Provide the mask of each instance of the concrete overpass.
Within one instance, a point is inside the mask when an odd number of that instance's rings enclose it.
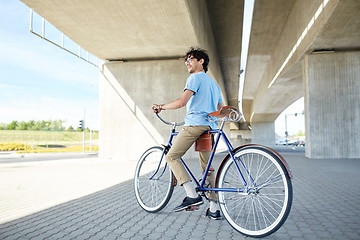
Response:
[[[171,1],[149,0],[112,0],[98,1],[94,0],[62,1],[21,0],[86,50],[107,62],[100,68],[100,110],[101,122],[100,153],[106,158],[138,158],[142,151],[155,143],[165,143],[168,131],[153,115],[150,110],[151,103],[163,103],[178,97],[181,93],[187,76],[181,57],[190,46],[196,45],[208,50],[210,54],[209,74],[216,80],[223,91],[225,101],[230,105],[238,106],[238,97],[244,0],[175,0]],[[360,55],[360,2],[356,0],[255,0],[244,87],[240,101],[247,124],[228,126],[234,141],[238,144],[250,141],[270,145],[274,143],[274,121],[283,110],[298,98],[305,96],[305,106],[307,145],[306,153],[307,157],[343,157],[354,158],[360,156],[360,114],[359,77]],[[183,119],[183,111],[166,111],[166,116],[172,120]],[[251,126],[251,132],[244,127]]]

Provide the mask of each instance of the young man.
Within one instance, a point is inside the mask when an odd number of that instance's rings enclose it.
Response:
[[[208,69],[209,57],[205,50],[197,48],[192,48],[186,53],[185,60],[185,64],[190,75],[187,80],[182,96],[174,101],[161,105],[155,104],[151,107],[156,114],[163,110],[176,109],[187,106],[187,113],[185,119],[185,125],[176,137],[174,141],[173,145],[166,156],[166,160],[174,173],[180,185],[184,187],[187,195],[182,204],[172,210],[176,212],[187,209],[189,207],[203,204],[202,196],[198,195],[195,189],[195,184],[191,182],[190,177],[180,160],[180,159],[192,145],[199,136],[207,130],[213,129],[217,127],[217,122],[210,122],[207,118],[208,113],[217,111],[224,105],[221,95],[221,90],[214,80],[206,73]],[[210,208],[207,208],[206,215],[212,219],[221,219],[220,212],[218,208],[216,194],[212,191],[209,195],[210,203]],[[199,152],[199,158],[203,172],[205,171],[211,152],[210,151]],[[207,178],[207,182],[210,186],[215,187],[214,176],[215,172],[213,170]]]

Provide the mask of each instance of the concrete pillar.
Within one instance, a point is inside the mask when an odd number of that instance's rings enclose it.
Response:
[[[303,63],[305,98],[305,114],[306,136],[306,157],[313,158],[360,158],[360,52],[336,52],[334,53],[313,54],[305,56]]]
[[[251,126],[251,142],[254,143],[269,146],[274,146],[275,144],[275,123],[273,122],[253,122]]]
[[[170,127],[160,122],[151,111],[151,105],[154,103],[163,104],[181,96],[188,74],[185,68],[183,60],[176,60],[141,61],[143,62],[109,62],[103,65],[100,74],[99,98],[100,112],[100,126],[99,153],[101,158],[119,160],[117,161],[137,160],[146,149],[152,146],[166,143],[170,132]],[[161,114],[166,120],[181,122],[185,116],[185,108],[182,109],[162,112]]]

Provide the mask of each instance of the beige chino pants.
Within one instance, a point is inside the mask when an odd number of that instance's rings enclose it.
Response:
[[[208,130],[210,130],[210,126],[184,126],[174,140],[173,145],[166,156],[166,160],[168,163],[179,183],[181,185],[191,180],[190,176],[184,166],[181,162],[180,159],[187,151],[201,134]],[[202,171],[203,172],[205,171],[212,151],[203,151],[199,153],[199,159]],[[209,187],[215,187],[215,172],[211,171],[207,178],[206,183]],[[211,191],[207,196],[212,200],[217,201],[217,196],[215,192]]]

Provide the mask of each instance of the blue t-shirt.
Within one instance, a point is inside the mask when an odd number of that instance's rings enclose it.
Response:
[[[209,75],[204,72],[200,72],[193,74],[188,77],[184,91],[187,89],[193,91],[194,95],[191,97],[186,106],[187,108],[187,113],[185,119],[185,126],[192,126],[207,125],[214,129],[217,127],[217,122],[211,122],[207,119],[208,113],[217,111],[218,103],[222,102],[221,91],[217,84]]]

